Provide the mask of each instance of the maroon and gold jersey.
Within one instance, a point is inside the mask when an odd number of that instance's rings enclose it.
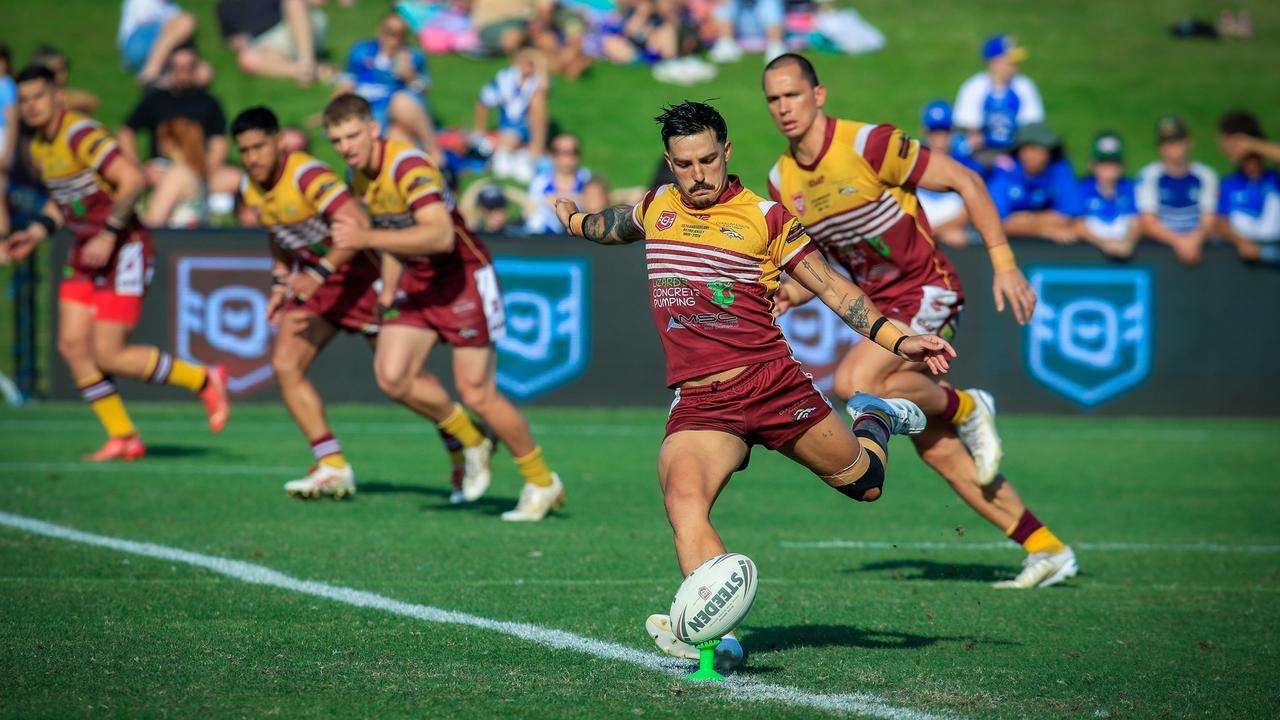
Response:
[[[43,182],[63,214],[66,226],[78,240],[87,240],[103,229],[113,203],[110,186],[103,176],[106,168],[121,157],[121,152],[114,138],[94,119],[69,111],[61,111],[52,139],[46,139],[43,133],[36,133],[30,144],[30,154]]]
[[[420,280],[428,280],[436,276],[491,264],[491,256],[482,242],[470,233],[464,220],[458,212],[441,174],[426,154],[408,142],[379,140],[381,162],[377,173],[373,178],[358,170],[351,173],[352,188],[368,209],[374,228],[393,229],[405,228],[414,224],[416,211],[437,202],[445,203],[451,215],[455,230],[455,246],[451,252],[402,257],[406,273],[410,273]]]
[[[315,265],[332,247],[330,220],[341,206],[352,199],[351,193],[336,173],[325,164],[305,153],[291,152],[281,159],[278,173],[271,187],[262,187],[245,176],[241,186],[242,203],[258,212],[260,223],[267,228],[272,240],[300,262],[309,265]]]
[[[789,151],[782,155],[769,173],[769,194],[803,222],[810,235],[831,261],[843,267],[883,312],[903,297],[918,294],[921,287],[929,286],[963,295],[953,266],[936,248],[930,226],[914,191],[930,160],[930,150],[892,126],[828,119],[822,150],[813,165],[800,164]]]
[[[667,184],[651,190],[633,212],[633,223],[645,233],[651,308],[666,358],[668,386],[736,367],[750,366],[792,353],[772,315],[773,295],[778,289],[781,271],[791,271],[815,248],[801,224],[779,203],[769,201],[744,188],[734,175],[714,206],[696,210],[685,203],[677,187]]]

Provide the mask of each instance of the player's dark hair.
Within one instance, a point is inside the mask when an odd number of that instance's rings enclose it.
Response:
[[[810,61],[802,55],[794,53],[785,53],[773,59],[765,66],[764,73],[783,67],[788,64],[795,64],[799,69],[801,75],[812,87],[816,87],[820,84],[814,67]]]
[[[251,130],[259,130],[271,135],[278,134],[280,129],[278,118],[273,111],[264,106],[255,106],[244,110],[235,117],[230,126],[230,132],[233,138]]]
[[[11,66],[12,64],[10,47],[9,49],[8,43],[0,42],[0,59],[4,62],[6,66]]]
[[[1260,139],[1265,138],[1260,122],[1254,114],[1242,110],[1236,110],[1226,114],[1219,120],[1219,132],[1224,135],[1241,134]]]
[[[662,126],[661,133],[665,146],[669,148],[669,140],[674,137],[683,137],[695,135],[710,129],[719,143],[726,143],[728,136],[726,121],[715,108],[705,103],[686,101],[680,104],[665,106],[663,112],[654,119]]]
[[[15,76],[14,80],[15,84],[22,84],[31,81],[38,80],[42,80],[51,85],[56,84],[56,77],[53,71],[43,65],[35,64],[30,64],[24,68]]]
[[[323,120],[327,127],[352,119],[370,120],[374,117],[371,105],[366,99],[353,93],[344,93],[333,98],[325,107],[323,113]]]
[[[46,66],[59,59],[63,60],[68,72],[70,69],[70,60],[60,49],[48,44],[40,44],[35,49],[32,56],[31,64]]]

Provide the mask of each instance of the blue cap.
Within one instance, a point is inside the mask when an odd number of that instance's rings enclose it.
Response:
[[[1007,55],[1009,59],[1019,63],[1028,57],[1027,50],[1018,44],[1010,34],[998,34],[987,39],[983,47],[983,60],[987,61]]]
[[[953,128],[952,113],[952,106],[945,100],[940,99],[929,102],[923,109],[922,124],[926,131],[949,130]]]

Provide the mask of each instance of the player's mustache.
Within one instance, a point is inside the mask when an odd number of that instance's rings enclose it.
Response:
[[[713,190],[716,188],[709,184],[702,182],[698,182],[689,188],[689,192],[692,193],[696,192],[700,190]]]

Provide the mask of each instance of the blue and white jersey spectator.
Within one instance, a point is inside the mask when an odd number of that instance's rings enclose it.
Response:
[[[1138,178],[1137,203],[1140,212],[1153,214],[1160,225],[1175,233],[1191,233],[1201,228],[1204,215],[1215,213],[1217,206],[1218,184],[1216,173],[1209,167],[1197,162],[1188,162],[1183,168],[1170,168],[1158,160],[1141,169]]]
[[[960,87],[955,104],[954,123],[958,127],[971,132],[970,143],[975,151],[980,147],[1004,151],[1014,144],[1019,127],[1032,123],[1045,121],[1045,114],[1040,94],[1033,80],[1019,73],[1019,66],[1028,53],[1009,36],[1001,34],[988,39],[984,45],[983,54],[988,69],[972,76]]]
[[[1231,231],[1260,246],[1260,259],[1272,262],[1280,261],[1280,172],[1274,169],[1265,169],[1250,177],[1243,169],[1223,178],[1218,208],[1218,212],[1226,222]]]
[[[1095,138],[1092,151],[1091,174],[1079,180],[1078,192],[1082,238],[1107,254],[1116,257],[1127,257],[1131,255],[1138,239],[1138,213],[1136,201],[1136,186],[1131,179],[1124,177],[1123,154],[1123,142],[1117,134],[1104,131]]]
[[[538,49],[525,48],[518,52],[512,65],[501,70],[481,90],[476,102],[475,119],[471,142],[473,147],[482,148],[488,143],[485,138],[490,112],[498,110],[497,138],[492,147],[492,168],[498,178],[514,178],[521,182],[530,182],[545,149],[548,128],[547,95],[548,86],[545,57]]]
[[[388,52],[379,39],[369,39],[355,44],[351,49],[346,67],[339,80],[339,85],[350,85],[351,91],[367,100],[372,107],[374,116],[383,128],[389,127],[388,111],[394,94],[406,91],[421,102],[429,83],[429,77],[425,57],[420,51],[407,47],[397,47]]]
[[[498,109],[498,131],[510,131],[519,136],[522,142],[528,142],[531,134],[529,113],[536,96],[544,87],[544,79],[535,73],[525,74],[518,66],[514,65],[502,69],[481,90],[479,100],[485,107]]]
[[[917,186],[916,194],[937,239],[948,245],[957,246],[969,244],[965,229],[968,223],[968,214],[961,195],[952,191],[935,191]],[[956,151],[959,137],[953,131],[952,108],[949,102],[939,99],[926,104],[922,114],[922,129],[932,153],[949,155],[962,164],[980,174],[984,171],[971,157]]]
[[[1032,123],[1019,129],[1015,145],[1015,161],[1012,166],[996,171],[988,186],[992,199],[1003,221],[1006,233],[1011,236],[1036,237],[1064,244],[1078,240],[1076,217],[1080,214],[1077,180],[1070,164],[1062,155],[1060,138],[1046,123]]]
[[[530,234],[542,234],[563,233],[565,229],[556,215],[555,204],[557,198],[568,198],[580,205],[582,201],[582,192],[592,177],[592,173],[580,165],[581,147],[579,139],[571,133],[562,133],[553,138],[550,144],[551,164],[549,168],[537,174],[529,185],[526,222],[525,227]]]

